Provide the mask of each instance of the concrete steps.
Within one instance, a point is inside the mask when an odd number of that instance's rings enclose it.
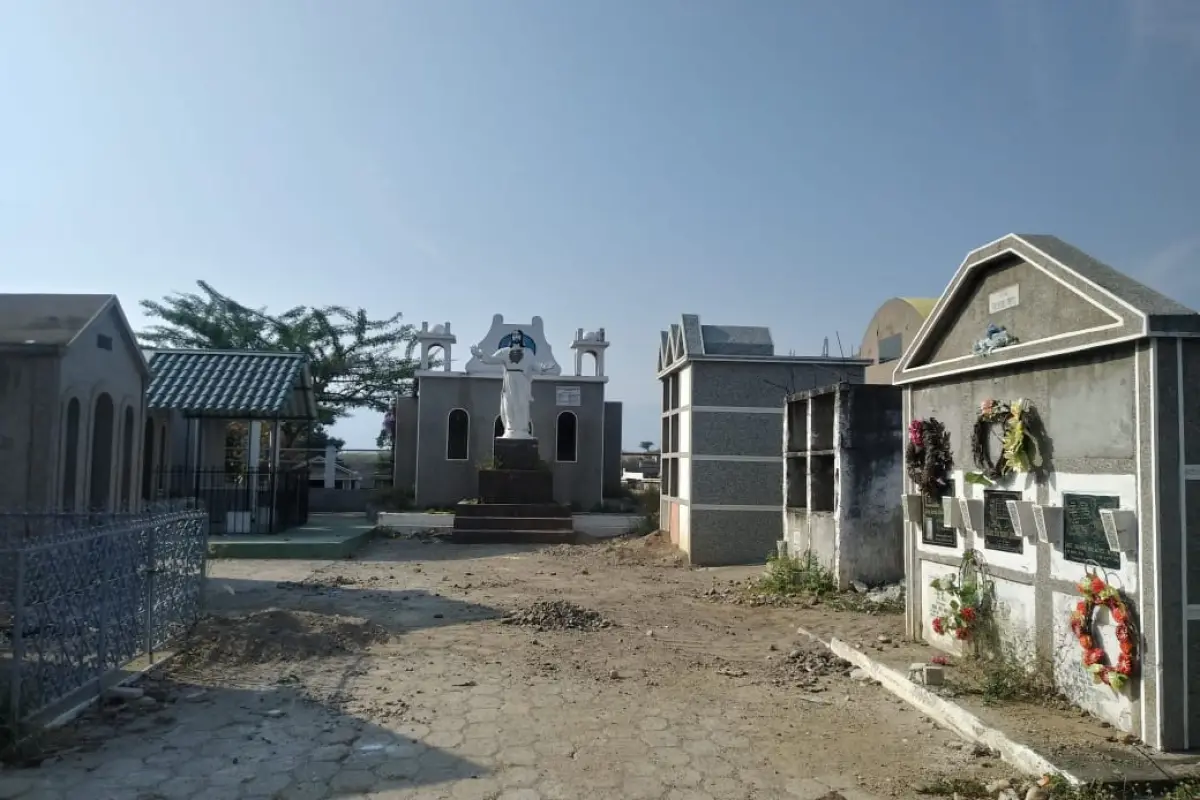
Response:
[[[454,524],[450,537],[451,542],[467,544],[488,543],[535,543],[552,544],[573,542],[575,538],[570,508],[555,504],[461,504],[455,514]]]

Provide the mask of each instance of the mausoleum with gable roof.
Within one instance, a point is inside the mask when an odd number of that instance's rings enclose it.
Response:
[[[931,492],[905,479],[908,633],[950,650],[981,646],[996,647],[1029,664],[1048,659],[1058,688],[1077,705],[1157,748],[1180,751],[1200,745],[1200,315],[1053,236],[1013,234],[969,252],[894,371],[894,384],[902,387],[905,426],[937,419],[947,430],[953,464],[944,486]],[[986,618],[990,634],[960,639],[933,630],[954,613],[941,581],[956,573],[982,578],[993,586]],[[1095,579],[1126,600],[1130,614],[1101,609],[1073,622],[1072,615],[1085,598],[1078,584]],[[1122,617],[1136,626],[1117,630]],[[1001,475],[1004,461],[1017,468]]]

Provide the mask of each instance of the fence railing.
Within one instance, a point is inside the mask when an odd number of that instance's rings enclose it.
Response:
[[[105,676],[144,655],[151,658],[189,630],[202,612],[208,528],[205,512],[180,506],[159,506],[136,514],[0,513],[0,725],[18,731],[22,722],[75,693],[85,696],[92,687],[99,692]]]
[[[172,468],[164,471],[158,480],[166,497],[192,500],[204,508],[209,516],[210,534],[276,533],[306,523],[308,519],[308,476],[303,468],[253,471],[245,470]]]

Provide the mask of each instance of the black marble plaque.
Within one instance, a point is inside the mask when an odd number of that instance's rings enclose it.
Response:
[[[954,498],[955,492],[952,481],[947,487],[943,496],[935,499],[923,498],[923,513],[922,542],[929,545],[943,547],[956,547],[958,542],[957,531],[951,526],[945,525],[942,497]]]
[[[1021,492],[992,490],[985,490],[984,495],[984,521],[984,548],[1015,553],[1023,553],[1023,539],[1017,534],[1007,506],[1009,500],[1020,501],[1022,497]]]
[[[1118,497],[1063,493],[1063,554],[1065,559],[1081,563],[1093,562],[1106,569],[1119,569],[1121,565],[1120,555],[1110,549],[1104,532],[1100,513],[1100,509],[1118,509],[1120,505]]]

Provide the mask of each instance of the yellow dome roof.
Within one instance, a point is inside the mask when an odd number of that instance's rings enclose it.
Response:
[[[911,306],[920,314],[923,319],[928,318],[938,301],[938,298],[899,298]]]

